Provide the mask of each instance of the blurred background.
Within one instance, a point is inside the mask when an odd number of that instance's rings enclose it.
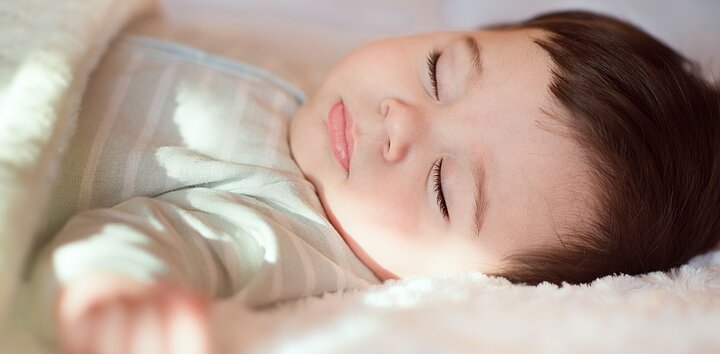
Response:
[[[495,23],[520,20],[548,11],[566,9],[586,9],[605,13],[629,20],[700,63],[708,76],[720,77],[720,1],[710,0],[675,1],[671,0],[327,0],[160,0],[161,4],[158,13],[138,21],[130,28],[130,32],[158,36],[186,43],[220,55],[250,62],[266,68],[291,80],[307,91],[315,88],[326,70],[347,52],[366,42],[383,37],[439,30],[467,29]]]

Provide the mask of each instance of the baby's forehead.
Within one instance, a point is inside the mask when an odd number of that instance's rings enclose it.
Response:
[[[489,210],[496,208],[494,212],[508,231],[521,234],[549,235],[556,231],[580,226],[591,221],[599,205],[594,171],[589,153],[578,141],[570,128],[561,121],[549,115],[540,115],[534,126],[535,130],[531,136],[519,136],[515,141],[507,141],[501,145],[491,159],[486,159],[488,172],[487,185],[490,202]],[[541,237],[537,240],[545,240]]]

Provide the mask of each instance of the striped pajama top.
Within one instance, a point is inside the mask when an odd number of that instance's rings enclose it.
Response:
[[[66,153],[48,215],[48,223],[42,235],[49,242],[37,258],[32,283],[48,304],[60,285],[96,271],[114,272],[141,280],[166,279],[183,282],[216,298],[236,297],[251,307],[342,289],[363,288],[380,280],[356,257],[328,221],[313,188],[291,158],[288,141],[289,121],[305,97],[292,85],[260,69],[168,42],[138,36],[124,36],[114,43],[90,79],[83,101],[76,132]]]

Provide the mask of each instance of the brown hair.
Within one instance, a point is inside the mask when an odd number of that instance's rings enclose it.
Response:
[[[718,89],[701,77],[696,66],[678,53],[636,27],[611,17],[585,12],[561,12],[543,15],[509,27],[516,28],[537,28],[545,31],[549,37],[535,41],[551,55],[554,66],[550,90],[558,102],[571,117],[569,124],[574,137],[586,152],[592,172],[593,193],[599,200],[599,209],[591,223],[559,235],[563,245],[529,250],[506,258],[505,267],[498,274],[512,281],[533,284],[548,281],[556,284],[589,282],[601,276],[619,273],[632,275],[676,267],[714,246],[720,237],[720,95]]]

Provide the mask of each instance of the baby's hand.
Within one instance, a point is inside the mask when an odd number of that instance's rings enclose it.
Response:
[[[208,326],[208,301],[206,297],[174,284],[146,284],[124,277],[108,275],[75,282],[65,287],[58,297],[57,310],[57,326],[63,353],[74,354],[109,353],[185,353],[201,354],[210,353]]]

